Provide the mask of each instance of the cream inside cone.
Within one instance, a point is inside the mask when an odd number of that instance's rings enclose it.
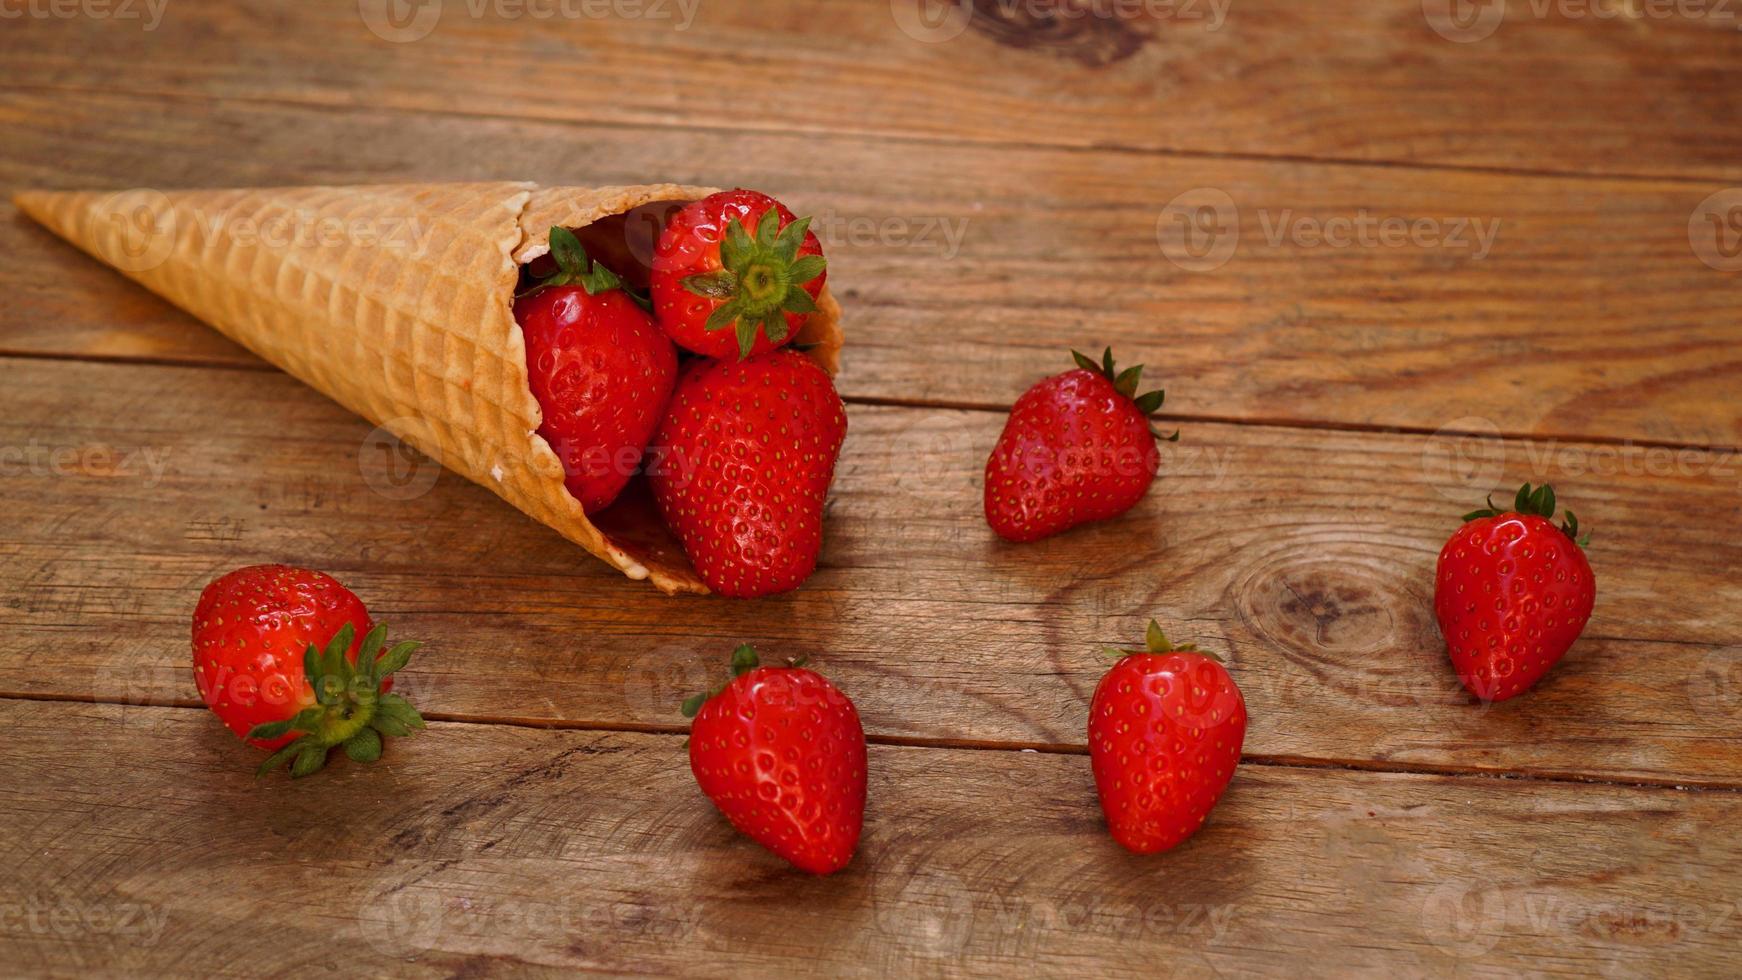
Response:
[[[707,591],[645,495],[627,494],[593,521],[565,489],[561,461],[536,432],[543,418],[528,383],[524,339],[511,311],[521,264],[547,253],[549,228],[560,225],[603,247],[620,241],[627,272],[644,238],[646,252],[670,208],[712,194],[714,189],[676,185],[590,188],[541,188],[529,183],[287,188],[218,191],[26,192],[14,198],[21,211],[452,470],[490,490],[633,578],[648,580],[667,593]],[[356,242],[276,241],[257,232],[287,218],[320,227],[386,218],[411,219],[429,230],[413,254]],[[833,375],[841,344],[838,306],[826,290],[798,340]]]

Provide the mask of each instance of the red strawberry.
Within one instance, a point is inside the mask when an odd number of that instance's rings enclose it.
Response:
[[[560,227],[551,229],[550,242],[558,271],[515,301],[514,314],[524,334],[531,389],[544,414],[538,433],[550,444],[564,464],[568,490],[590,515],[611,505],[639,465],[644,448],[662,415],[676,377],[676,352],[670,342],[609,269],[590,261],[574,235]]]
[[[1439,555],[1435,586],[1434,610],[1452,662],[1464,686],[1483,701],[1504,701],[1527,690],[1564,656],[1589,620],[1595,601],[1595,580],[1578,538],[1578,518],[1569,510],[1561,527],[1552,523],[1556,507],[1554,492],[1548,484],[1534,490],[1527,482],[1518,492],[1513,510],[1501,512],[1492,505],[1464,516],[1465,524],[1453,534]]]
[[[813,572],[821,547],[824,503],[847,427],[844,407],[826,372],[803,354],[787,349],[737,362],[697,359],[686,365],[653,445],[662,460],[648,470],[653,493],[668,526],[676,534],[703,581],[721,596],[752,597],[793,590]]]
[[[1224,792],[1239,762],[1248,718],[1241,692],[1221,663],[1191,646],[1171,647],[1156,621],[1149,624],[1146,652],[1107,651],[1119,660],[1101,679],[1092,698],[1088,737],[1092,767],[1101,804],[1114,839],[1132,852],[1146,854],[1170,849],[1195,833]]]
[[[860,837],[866,794],[867,768],[866,740],[853,702],[820,675],[803,667],[760,667],[756,651],[748,645],[738,647],[732,655],[732,680],[722,689],[687,700],[683,714],[694,719],[689,742],[690,765],[700,787],[734,826],[802,871],[828,875],[850,862]]]
[[[681,209],[665,227],[656,245],[651,277],[651,291],[661,328],[678,344],[695,353],[723,359],[766,353],[788,342],[799,331],[827,280],[820,242],[809,230],[810,218],[796,219],[791,211],[763,193],[740,189],[714,194]]]
[[[1136,396],[1142,365],[1116,373],[1110,347],[1099,364],[1073,350],[1079,368],[1038,382],[1019,398],[987,463],[984,490],[985,515],[990,526],[1000,536],[1015,543],[1039,540],[1084,523],[1116,517],[1133,507],[1147,492],[1159,467],[1159,455],[1148,416],[1160,408],[1166,393],[1158,391]]]
[[[402,736],[424,727],[423,719],[405,699],[391,693],[392,673],[403,667],[419,644],[405,641],[382,653],[387,627],[374,625],[358,597],[324,573],[283,565],[259,565],[240,568],[213,581],[202,593],[193,617],[192,641],[195,682],[205,702],[231,730],[256,747],[276,751],[257,771],[260,775],[293,758],[291,775],[300,777],[321,769],[331,747],[341,745],[352,759],[366,763],[380,756],[383,736]]]

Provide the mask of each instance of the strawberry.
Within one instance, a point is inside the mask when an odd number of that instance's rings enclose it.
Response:
[[[1483,701],[1507,701],[1530,687],[1564,656],[1589,620],[1595,601],[1595,581],[1579,538],[1577,517],[1569,510],[1562,526],[1553,524],[1556,502],[1553,489],[1546,484],[1533,490],[1528,482],[1518,491],[1512,511],[1499,511],[1489,499],[1487,507],[1464,516],[1465,524],[1453,534],[1439,554],[1433,607],[1452,662],[1465,688]]]
[[[1148,417],[1161,407],[1166,393],[1159,391],[1136,395],[1142,364],[1117,373],[1109,347],[1099,364],[1073,350],[1079,368],[1040,381],[1018,399],[988,461],[985,472],[984,501],[986,520],[998,535],[1015,543],[1039,540],[1084,523],[1113,518],[1132,508],[1148,490],[1160,465],[1155,439],[1164,437],[1152,429]],[[1166,439],[1177,441],[1177,431]]]
[[[693,352],[715,358],[746,357],[766,353],[790,341],[803,325],[826,281],[826,263],[819,240],[809,230],[810,218],[796,219],[791,211],[763,193],[740,189],[714,194],[681,209],[664,228],[656,244],[651,275],[651,293],[661,328],[678,344]]]
[[[372,624],[364,605],[352,592],[324,573],[283,565],[256,565],[235,570],[211,582],[202,593],[193,617],[192,637],[194,678],[203,700],[232,731],[259,749],[276,750],[257,770],[259,776],[291,759],[291,774],[297,778],[321,769],[331,748],[342,745],[347,755],[357,762],[374,761],[381,753],[383,736],[402,736],[424,727],[424,720],[405,699],[391,693],[392,673],[403,667],[419,643],[403,641],[382,653],[387,627]]]
[[[1220,662],[1188,645],[1172,647],[1156,622],[1150,621],[1145,652],[1107,650],[1118,661],[1101,679],[1092,697],[1088,736],[1092,767],[1101,805],[1114,840],[1135,853],[1146,854],[1171,849],[1199,829],[1225,790],[1239,762],[1248,718],[1240,690]]]
[[[796,589],[814,570],[821,547],[824,503],[847,427],[844,407],[826,372],[803,354],[789,348],[738,362],[693,359],[682,372],[665,418],[652,443],[662,465],[648,467],[653,494],[667,524],[677,536],[703,581],[717,594],[736,597],[755,597]]]
[[[514,314],[524,334],[530,385],[544,415],[538,431],[564,463],[566,487],[589,515],[604,509],[614,501],[639,466],[643,450],[662,415],[677,375],[676,349],[610,270],[589,260],[579,241],[566,228],[551,228],[550,242],[557,271],[515,299]]]
[[[797,664],[789,667],[761,667],[754,648],[744,644],[734,651],[731,662],[732,679],[722,689],[690,698],[683,706],[684,716],[693,718],[689,747],[690,766],[701,789],[737,829],[803,871],[820,875],[835,872],[850,862],[860,837],[866,796],[867,756],[865,736],[854,703],[822,676]]]

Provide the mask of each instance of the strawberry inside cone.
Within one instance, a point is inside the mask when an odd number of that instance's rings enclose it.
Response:
[[[803,220],[767,196],[739,189],[667,209],[669,220],[655,223],[657,241],[631,241],[646,222],[607,218],[583,229],[551,228],[549,253],[525,265],[513,310],[524,334],[530,387],[544,414],[538,431],[563,462],[566,488],[612,545],[639,557],[681,548],[700,581],[717,594],[751,598],[795,589],[813,572],[821,550],[823,508],[846,428],[844,408],[825,367],[789,344],[805,330],[825,286],[821,245]],[[833,364],[833,348],[825,345],[821,363]]]
[[[639,467],[648,441],[663,416],[677,373],[676,349],[616,273],[591,259],[574,233],[559,227],[550,230],[551,251],[543,274],[517,297],[513,309],[524,334],[530,385],[544,416],[538,431],[562,460],[568,489],[590,516],[612,505]]]

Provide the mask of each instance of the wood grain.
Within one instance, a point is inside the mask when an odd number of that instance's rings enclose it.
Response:
[[[1620,0],[1512,5],[1490,38],[1463,44],[1433,30],[1453,4],[1439,0],[1168,0],[1095,4],[1029,0],[761,0],[754,4],[663,0],[569,3],[461,0],[405,8],[398,27],[384,19],[386,0],[358,3],[170,4],[153,31],[143,19],[27,18],[8,24],[18,42],[0,68],[5,85],[47,85],[76,94],[112,90],[119,67],[132,91],[334,106],[367,105],[590,122],[799,132],[849,132],[911,139],[1060,145],[1584,172],[1742,176],[1742,135],[1734,125],[1742,79],[1742,13],[1727,4],[1678,5]],[[928,30],[921,9],[974,12]],[[885,143],[903,157],[924,157],[930,147]],[[373,34],[360,9],[375,12],[382,35]],[[1457,8],[1483,18],[1497,4]]]
[[[1701,263],[1690,246],[1689,215],[1712,190],[1704,185],[1543,179],[1276,163],[1163,159],[1117,152],[934,147],[919,155],[877,141],[520,123],[370,111],[191,105],[167,116],[149,101],[103,96],[79,101],[19,94],[0,96],[0,118],[14,134],[15,153],[0,163],[0,186],[192,186],[514,177],[557,183],[637,182],[653,178],[768,187],[821,220],[850,337],[842,389],[851,398],[1004,406],[1033,380],[1067,367],[1066,347],[1110,344],[1171,388],[1169,409],[1186,417],[1437,429],[1470,426],[1513,433],[1719,446],[1742,445],[1742,418],[1732,394],[1742,382],[1732,311],[1737,278]],[[0,351],[224,363],[252,361],[236,347],[15,215],[0,223],[0,287],[12,300],[0,314]],[[1188,272],[1164,255],[1156,231],[1170,200],[1195,188],[1220,188],[1237,204],[1237,251],[1214,271]],[[1362,216],[1426,221],[1440,235],[1462,234],[1471,248],[1323,246],[1312,236],[1321,223]],[[1457,230],[1463,217],[1497,230],[1483,259],[1474,229]]]
[[[0,702],[0,815],[10,830],[0,848],[11,871],[0,885],[9,968],[26,973],[82,971],[245,976],[269,948],[274,972],[425,976],[570,970],[734,976],[786,969],[799,958],[825,975],[1006,975],[1205,976],[1286,971],[1310,950],[1315,968],[1340,975],[1389,976],[1449,972],[1722,976],[1732,968],[1742,927],[1731,875],[1742,845],[1718,829],[1742,817],[1738,795],[1244,766],[1203,832],[1166,856],[1132,858],[1102,834],[1086,759],[1049,754],[873,747],[866,833],[854,864],[827,880],[803,877],[733,832],[694,787],[678,737],[437,724],[366,771],[340,760],[318,779],[253,781],[245,770],[254,756],[201,711]]]
[[[1742,511],[1742,463],[1720,453],[1653,454],[1578,444],[1465,441],[1249,426],[1195,425],[1167,452],[1158,488],[1128,518],[1023,548],[997,542],[981,518],[978,479],[1002,416],[988,412],[853,406],[820,571],[800,592],[762,602],[664,599],[620,578],[476,486],[399,456],[362,422],[283,375],[243,370],[0,359],[9,412],[0,421],[0,482],[13,527],[0,547],[0,692],[197,705],[186,663],[188,615],[203,584],[235,565],[280,559],[327,569],[358,590],[380,618],[432,645],[404,682],[423,708],[449,717],[676,730],[680,700],[715,683],[732,644],[757,641],[770,657],[812,654],[858,702],[871,732],[883,738],[1081,748],[1100,644],[1133,642],[1149,617],[1230,656],[1253,713],[1249,754],[1397,767],[1508,770],[1645,781],[1742,783],[1742,745],[1728,735],[1742,711],[1742,602],[1732,572],[1742,561],[1731,528]],[[1494,487],[1550,479],[1593,531],[1599,606],[1584,639],[1531,696],[1488,708],[1472,703],[1450,673],[1430,610],[1433,560],[1460,513]]]

